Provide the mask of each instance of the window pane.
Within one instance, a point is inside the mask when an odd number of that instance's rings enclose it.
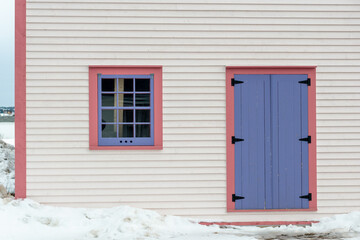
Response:
[[[102,124],[102,137],[105,138],[116,138],[117,133],[116,124]]]
[[[136,125],[136,137],[150,137],[150,125],[148,124],[146,125]]]
[[[135,79],[136,91],[139,92],[150,92],[150,79]]]
[[[116,105],[116,101],[115,94],[102,94],[102,106],[106,106],[115,107]]]
[[[119,107],[128,107],[133,106],[133,94],[118,94]]]
[[[102,91],[113,92],[115,91],[116,81],[116,79],[102,79]]]
[[[107,123],[113,122],[117,122],[116,117],[116,110],[102,110],[102,122]]]
[[[150,110],[136,110],[136,122],[150,122]]]
[[[118,91],[121,92],[132,92],[133,90],[133,79],[118,79]]]
[[[133,122],[133,110],[119,110],[119,122]]]
[[[133,125],[127,124],[121,124],[123,125],[119,125],[119,138],[126,137],[133,137]]]
[[[136,106],[150,106],[150,94],[136,94]]]

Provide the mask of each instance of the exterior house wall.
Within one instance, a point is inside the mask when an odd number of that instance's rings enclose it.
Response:
[[[301,4],[286,0],[256,1],[230,0],[225,2],[213,0],[180,1],[66,0],[27,0],[26,27],[26,181],[27,197],[48,204],[63,206],[92,207],[109,207],[121,204],[151,209],[164,213],[206,219],[230,221],[297,221],[312,220],[338,213],[360,210],[360,83],[359,78],[360,66],[360,3],[354,0],[303,0]],[[225,74],[226,66],[317,66],[317,166],[318,212],[257,212],[227,213],[226,208],[226,106]],[[163,65],[163,150],[89,150],[89,65]]]

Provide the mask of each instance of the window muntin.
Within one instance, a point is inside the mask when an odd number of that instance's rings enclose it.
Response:
[[[131,146],[154,145],[154,75],[104,75],[98,74],[98,111],[99,123],[98,130],[99,146]]]

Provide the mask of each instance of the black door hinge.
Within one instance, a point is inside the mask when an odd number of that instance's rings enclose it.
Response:
[[[312,193],[308,193],[310,194],[300,196],[299,198],[304,199],[309,199],[307,200],[312,201]]]
[[[239,81],[234,79],[233,77],[231,80],[231,86],[234,86],[236,84],[240,84],[245,83],[243,81]]]
[[[235,144],[237,142],[244,141],[244,139],[236,138],[234,137],[236,136],[232,136],[232,144]]]
[[[305,141],[309,143],[311,143],[311,136],[307,136],[309,137],[299,139],[299,141]]]
[[[308,80],[299,81],[299,83],[303,84],[307,84],[307,86],[310,86],[311,84],[311,79],[309,78],[306,79]]]
[[[232,202],[235,202],[236,200],[245,199],[245,197],[239,196],[234,195],[236,194],[232,194]]]

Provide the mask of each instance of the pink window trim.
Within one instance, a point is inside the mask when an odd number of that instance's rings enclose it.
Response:
[[[89,149],[92,150],[159,150],[163,149],[162,103],[162,66],[89,66]],[[97,95],[98,91],[97,86],[97,73],[112,75],[145,75],[154,74],[154,146],[98,146],[98,99]]]
[[[15,120],[15,159],[16,157],[15,166],[15,198],[26,198],[26,0],[15,0],[15,107],[16,111]]]
[[[316,155],[316,66],[228,66],[226,69],[226,141],[227,177],[227,212],[263,212],[292,211],[317,211],[317,188]],[[235,191],[235,174],[234,170],[235,158],[235,150],[234,146],[231,142],[231,138],[234,134],[234,87],[231,86],[231,78],[233,78],[234,74],[308,74],[308,77],[311,78],[311,85],[308,89],[308,122],[309,134],[311,137],[312,142],[309,146],[309,190],[312,194],[312,201],[309,202],[309,209],[287,209],[255,210],[236,210],[234,201],[232,203],[232,195]]]

